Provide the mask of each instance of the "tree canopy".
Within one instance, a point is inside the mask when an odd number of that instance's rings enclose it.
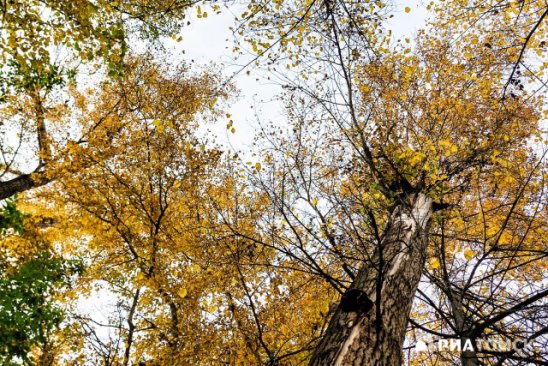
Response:
[[[243,6],[217,1],[14,1],[1,3],[0,72],[0,230],[0,361],[7,365],[146,365],[324,365],[545,365],[548,361],[546,268],[546,52],[547,3],[539,1],[434,1],[423,5],[429,16],[418,32],[395,39],[387,24],[395,12],[412,13],[413,8],[383,1],[318,0],[251,0]],[[153,55],[171,38],[181,42],[180,31],[189,21],[189,11],[199,19],[234,10],[234,57],[248,57],[236,75],[226,74],[223,63],[205,68]],[[232,148],[219,144],[207,128],[222,125],[235,132],[229,109],[239,93],[232,81],[245,72],[256,72],[284,88],[279,98],[284,114],[274,121],[258,113],[251,145]]]

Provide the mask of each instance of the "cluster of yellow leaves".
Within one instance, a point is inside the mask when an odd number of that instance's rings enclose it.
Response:
[[[40,72],[51,64],[56,58],[50,54],[56,47],[63,47],[71,53],[75,59],[87,62],[97,62],[104,58],[112,71],[122,62],[127,49],[126,33],[139,26],[140,34],[146,38],[157,38],[158,36],[175,33],[179,28],[186,9],[190,4],[187,0],[178,0],[168,4],[159,0],[143,0],[101,1],[77,0],[68,2],[53,0],[44,1],[32,0],[13,0],[2,5],[2,36],[0,42],[0,60],[6,63],[10,60],[15,61],[22,69],[36,69]]]
[[[212,102],[212,90],[217,90],[216,80],[210,75],[189,75],[183,67],[172,73],[159,65],[135,58],[129,64],[123,79],[102,84],[100,91],[85,93],[74,91],[76,103],[83,112],[78,120],[87,144],[72,144],[58,151],[54,170],[60,179],[56,185],[43,190],[23,208],[39,217],[54,217],[56,224],[47,230],[49,240],[63,247],[65,254],[84,256],[88,268],[69,298],[92,296],[97,286],[105,286],[113,297],[130,306],[135,296],[136,308],[133,320],[139,330],[130,353],[133,363],[149,360],[160,363],[206,365],[222,360],[232,364],[249,364],[269,359],[271,352],[288,355],[288,362],[300,362],[308,357],[306,345],[319,333],[328,318],[325,304],[328,291],[327,285],[299,272],[276,269],[298,267],[297,263],[258,243],[269,235],[261,230],[261,220],[269,201],[266,196],[249,192],[233,170],[233,163],[223,160],[219,151],[194,135],[199,122],[221,115]],[[72,361],[87,362],[94,356],[85,350],[89,341],[76,322],[65,328],[56,340],[58,352],[66,352],[77,339],[83,346],[81,351],[69,353]],[[118,335],[125,345],[127,333],[124,329]],[[253,169],[261,172],[261,162],[254,162]],[[260,336],[266,346],[259,346],[256,341]],[[67,307],[75,306],[75,302],[67,301]],[[235,227],[242,233],[234,236]]]
[[[460,34],[455,43],[458,47],[458,52],[469,60],[476,60],[486,53],[495,52],[500,52],[505,54],[511,62],[517,62],[522,48],[525,56],[531,56],[521,59],[526,62],[526,72],[521,73],[524,83],[536,77],[542,77],[547,64],[545,61],[547,49],[545,45],[546,22],[540,21],[546,10],[546,3],[540,0],[522,1],[508,1],[503,3],[493,0],[489,0],[473,6],[467,1],[454,1],[447,3],[432,1],[427,8],[436,13],[434,26],[438,27],[445,34]],[[539,23],[535,30],[535,23]]]
[[[387,55],[382,61],[364,66],[358,79],[364,96],[363,111],[375,125],[375,130],[369,136],[375,156],[380,156],[389,162],[394,167],[414,185],[424,186],[435,193],[440,194],[461,183],[469,168],[481,160],[506,159],[524,149],[528,139],[538,133],[537,127],[540,116],[538,110],[541,100],[524,92],[520,98],[505,98],[500,95],[505,82],[503,71],[511,62],[506,53],[484,52],[472,62],[455,55],[447,42],[434,33],[429,35],[422,33],[416,53],[411,55],[393,54]]]
[[[81,139],[55,145],[49,174],[60,179],[58,192],[47,189],[39,202],[30,200],[24,209],[40,217],[54,216],[57,225],[40,233],[49,243],[59,243],[68,254],[85,256],[89,269],[75,293],[86,295],[101,281],[126,305],[135,297],[138,335],[133,342],[132,363],[152,360],[160,364],[262,364],[273,355],[287,355],[287,365],[306,361],[310,343],[322,330],[328,317],[329,285],[309,272],[292,250],[313,251],[319,269],[340,278],[340,259],[365,256],[359,240],[374,234],[365,212],[375,212],[378,227],[382,227],[390,201],[363,165],[337,150],[337,159],[348,167],[333,166],[329,152],[317,153],[286,141],[287,170],[272,174],[280,188],[292,183],[295,195],[303,192],[293,172],[307,172],[307,166],[316,166],[317,188],[282,207],[291,216],[269,222],[272,205],[279,198],[249,190],[238,169],[215,148],[195,136],[196,126],[209,117],[219,117],[213,92],[219,86],[212,75],[190,76],[185,68],[171,72],[149,60],[132,59],[119,79],[102,84],[100,92],[72,90]],[[399,52],[388,52],[386,40],[375,35],[380,28],[370,20],[381,18],[384,1],[348,3],[353,19],[337,19],[342,27],[357,27],[378,51],[375,61],[362,66],[355,77],[361,96],[356,112],[375,127],[357,125],[341,134],[367,140],[375,166],[388,181],[399,174],[437,199],[462,204],[456,212],[444,218],[448,237],[443,259],[434,247],[429,268],[436,270],[445,265],[476,263],[492,248],[507,247],[526,256],[541,249],[546,213],[534,211],[542,192],[542,176],[527,177],[528,172],[537,171],[529,159],[528,139],[537,133],[540,100],[523,91],[518,97],[500,97],[505,71],[516,59],[508,38],[482,34],[482,28],[463,37],[452,47],[449,28],[440,27],[440,33],[421,32],[416,52],[407,46]],[[123,12],[131,19],[142,19],[145,10],[157,9],[143,19],[160,27],[173,28],[164,14],[171,5],[159,0],[81,2],[18,1],[5,12],[6,25],[0,46],[4,63],[10,59],[39,69],[49,64],[49,46],[63,44],[77,51],[78,57],[90,61],[102,56],[116,66],[125,54]],[[320,34],[333,32],[325,20],[329,2],[251,0],[244,15],[252,51],[260,57],[276,43],[287,57],[287,68],[299,66],[305,53],[319,55],[327,44]],[[6,115],[33,118],[34,105],[28,100],[10,100]],[[17,237],[6,240],[6,256],[23,256],[31,248]],[[512,271],[513,279],[525,281],[540,268],[537,262]],[[49,109],[47,119],[62,126],[68,108],[61,106]],[[273,164],[267,160],[248,164],[260,179]],[[318,217],[319,224],[303,225],[309,209]],[[504,19],[518,16],[513,2],[503,12]],[[539,9],[531,1],[524,10],[530,20]],[[334,146],[338,135],[314,130]],[[57,9],[46,22],[40,10],[44,7]],[[497,267],[517,262],[515,256],[499,259]],[[320,210],[331,203],[334,207],[325,218]],[[209,16],[206,10],[196,7],[198,19]],[[471,19],[478,19],[487,8],[474,10]],[[76,330],[75,338],[83,345],[85,334]],[[324,248],[329,239],[342,248]],[[535,37],[530,46],[540,49],[540,41]],[[336,232],[345,234],[343,240],[333,240]],[[507,198],[521,196],[514,206]],[[125,329],[118,334],[127,345]],[[340,179],[343,168],[353,171]],[[357,222],[349,222],[348,208]],[[232,119],[226,128],[234,132]]]

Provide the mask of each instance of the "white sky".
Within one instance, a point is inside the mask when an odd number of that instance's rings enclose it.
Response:
[[[216,14],[212,11],[208,11],[209,17],[197,19],[195,11],[188,12],[192,23],[181,31],[183,41],[179,43],[170,39],[165,42],[166,46],[175,59],[183,59],[200,67],[213,63],[221,67],[225,77],[230,77],[236,72],[249,60],[241,59],[235,60],[232,52],[233,42],[233,35],[229,29],[234,23],[234,16],[241,13],[237,7],[223,8],[221,14]],[[257,72],[250,67],[251,75],[241,72],[234,77],[233,82],[240,92],[239,97],[226,109],[234,123],[237,132],[233,135],[226,130],[227,119],[220,119],[211,129],[220,143],[226,145],[228,141],[237,150],[246,150],[246,146],[252,142],[256,125],[255,114],[253,106],[257,107],[263,121],[272,120],[283,123],[283,106],[274,98],[281,91],[281,87],[272,83],[266,83]],[[395,39],[407,37],[413,38],[416,32],[424,23],[426,16],[426,9],[420,0],[411,0],[403,2],[395,2],[396,9],[393,17],[388,23],[388,28],[392,30]],[[404,9],[407,5],[412,9],[410,13],[405,13]]]

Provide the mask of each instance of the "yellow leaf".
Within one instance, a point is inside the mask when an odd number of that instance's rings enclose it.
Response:
[[[432,268],[433,269],[435,269],[439,268],[440,264],[440,263],[438,259],[439,258],[431,258],[430,260],[430,264]]]
[[[450,141],[448,140],[440,140],[439,143],[439,145],[443,147],[447,147],[452,145]]]
[[[411,9],[410,7],[405,7],[405,12],[408,13],[412,10]]]
[[[320,310],[320,315],[322,315],[323,316],[328,314],[329,312],[329,303],[327,302],[325,302]]]
[[[199,273],[201,269],[199,265],[195,264],[194,264],[189,267],[190,272],[195,273]]]
[[[467,260],[471,260],[475,255],[475,251],[471,250],[472,249],[468,249],[464,251],[464,255]]]
[[[256,164],[255,162],[255,169],[258,171],[262,170],[261,169],[261,165],[258,161]]]
[[[178,292],[178,294],[181,298],[185,298],[186,297],[188,292],[187,291],[185,288],[181,288]]]

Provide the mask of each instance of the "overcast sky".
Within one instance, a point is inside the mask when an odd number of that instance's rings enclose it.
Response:
[[[192,23],[181,31],[183,39],[180,43],[172,40],[165,41],[172,61],[180,58],[191,62],[199,68],[214,63],[222,69],[225,77],[232,77],[249,59],[239,59],[235,60],[232,52],[233,42],[233,35],[229,29],[234,23],[234,16],[242,12],[236,7],[222,9],[221,14],[215,14],[210,10],[207,18],[197,19],[195,11],[188,13]],[[229,142],[237,149],[245,149],[245,145],[251,142],[257,124],[252,107],[257,107],[264,122],[271,120],[283,123],[282,105],[273,98],[281,91],[281,87],[261,79],[261,75],[251,67],[249,76],[244,72],[238,73],[232,81],[240,91],[239,97],[229,107],[227,112],[231,114],[236,130],[235,134],[227,133],[226,126],[227,120],[223,119],[218,121],[211,129],[220,143],[225,144]],[[424,23],[426,15],[426,10],[419,0],[413,0],[405,2],[396,2],[394,16],[388,24],[388,28],[392,30],[395,39],[413,36]],[[404,9],[408,5],[411,9],[411,13],[405,13]]]

